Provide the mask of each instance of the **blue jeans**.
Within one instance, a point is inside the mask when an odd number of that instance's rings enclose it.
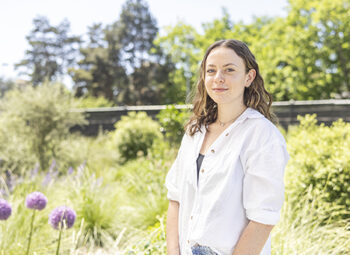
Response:
[[[195,255],[216,255],[218,254],[214,252],[210,247],[204,246],[202,246],[197,244],[191,247],[192,251],[192,254]]]

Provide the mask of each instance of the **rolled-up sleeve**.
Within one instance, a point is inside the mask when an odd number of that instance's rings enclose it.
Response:
[[[245,174],[243,182],[243,205],[246,211],[246,217],[250,220],[269,225],[276,225],[280,218],[280,211],[284,201],[284,173],[286,165],[289,159],[289,155],[287,151],[285,143],[279,141],[269,142],[269,143],[255,151],[253,150],[248,151],[245,156],[245,164],[244,168]]]
[[[179,203],[180,197],[180,188],[181,182],[180,184],[181,168],[182,152],[184,148],[184,146],[185,134],[182,139],[180,147],[177,154],[176,158],[167,174],[165,181],[165,185],[168,191],[167,194],[167,198],[170,200],[178,201]]]
[[[166,177],[165,184],[166,187],[168,191],[167,194],[167,198],[170,200],[179,201],[179,183],[180,167],[180,163],[179,152],[169,171]]]

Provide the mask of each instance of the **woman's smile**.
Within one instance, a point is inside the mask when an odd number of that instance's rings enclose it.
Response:
[[[217,93],[222,93],[228,90],[229,89],[221,88],[214,88],[213,91]]]

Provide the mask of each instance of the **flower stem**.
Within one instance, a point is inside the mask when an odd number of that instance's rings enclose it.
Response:
[[[33,226],[34,224],[35,214],[36,210],[33,210],[33,213],[31,223],[30,232],[28,240],[28,244],[26,254],[27,255],[29,254],[30,247],[33,230]]]
[[[61,238],[62,231],[62,227],[60,227],[59,234],[58,244],[57,247],[56,251],[56,255],[59,255],[59,251]]]

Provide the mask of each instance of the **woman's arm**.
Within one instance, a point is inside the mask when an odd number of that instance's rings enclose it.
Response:
[[[241,235],[239,240],[234,250],[233,255],[259,255],[266,242],[268,238],[270,233],[274,226],[272,225],[267,225],[259,223],[254,221],[250,221],[246,227]]]
[[[178,228],[178,220],[179,208],[179,204],[177,201],[169,200],[169,205],[167,215],[166,237],[167,243],[167,254],[170,255],[179,255],[180,253],[179,243]]]

